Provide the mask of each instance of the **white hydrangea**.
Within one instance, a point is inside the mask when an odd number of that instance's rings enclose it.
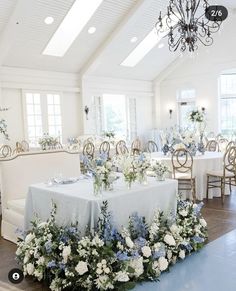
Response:
[[[63,260],[66,264],[68,260],[69,255],[70,257],[71,251],[71,247],[69,246],[65,246],[63,249],[62,254]]]
[[[125,240],[126,244],[129,248],[133,248],[134,246],[134,244],[130,237],[126,237]]]
[[[81,276],[87,272],[88,272],[88,267],[87,262],[81,261],[80,261],[75,268],[76,272],[80,275],[81,275]]]
[[[166,270],[168,267],[168,260],[166,258],[162,257],[161,256],[158,260],[159,268],[161,272]]]
[[[26,270],[28,274],[29,275],[33,275],[35,269],[33,264],[32,263],[28,263],[26,266]]]
[[[129,281],[129,277],[127,273],[122,271],[120,271],[116,273],[116,275],[115,280],[119,282],[127,282]]]
[[[132,274],[136,277],[138,277],[142,275],[144,271],[143,262],[143,258],[141,257],[136,259],[130,260],[129,264],[130,266],[130,267],[134,269],[134,274]]]
[[[170,246],[175,246],[176,244],[175,240],[172,235],[166,234],[164,238],[164,242],[168,244]]]
[[[143,248],[142,246],[142,250],[141,248],[143,255],[143,256],[147,258],[151,256],[152,253],[150,247],[148,246],[144,246]]]
[[[204,218],[202,218],[199,220],[201,225],[203,226],[201,227],[205,227],[203,228],[207,227],[207,223]]]

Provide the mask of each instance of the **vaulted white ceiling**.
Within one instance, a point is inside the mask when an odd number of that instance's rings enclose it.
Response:
[[[164,47],[160,48],[157,46],[149,52],[143,60],[133,68],[123,67],[119,65],[147,34],[155,25],[160,10],[166,11],[168,0],[104,0],[94,15],[75,41],[64,57],[42,56],[42,52],[58,27],[73,4],[75,0],[2,0],[0,3],[0,65],[14,67],[74,73],[84,73],[97,76],[105,76],[117,78],[152,80],[159,74],[180,55],[177,53],[170,53],[167,46],[166,39],[162,40]],[[236,8],[236,0],[210,0],[210,4],[222,4],[229,8]],[[45,25],[44,20],[47,16],[51,16],[55,19],[54,23],[50,25]],[[88,27],[95,26],[98,30],[92,35],[88,34]],[[130,40],[133,36],[138,38],[137,43],[131,43]]]

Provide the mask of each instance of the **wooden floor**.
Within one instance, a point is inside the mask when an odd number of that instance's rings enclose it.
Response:
[[[233,192],[230,197],[226,197],[224,206],[222,206],[220,198],[215,198],[208,201],[204,201],[203,215],[207,222],[208,223],[209,241],[212,241],[232,230],[236,228],[236,192]],[[0,291],[13,290],[25,290],[29,291],[38,290],[49,290],[45,286],[28,279],[24,280],[21,284],[13,286],[12,284],[7,286],[7,288],[1,285],[5,283],[9,283],[7,277],[8,273],[12,268],[17,267],[16,263],[14,259],[15,255],[16,245],[0,238],[0,287]],[[11,286],[13,287],[11,290]]]

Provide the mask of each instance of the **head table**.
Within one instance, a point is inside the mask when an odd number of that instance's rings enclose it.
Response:
[[[196,178],[196,190],[197,200],[201,200],[206,197],[206,173],[210,171],[219,171],[223,169],[223,158],[224,154],[220,152],[205,152],[205,154],[204,155],[200,154],[193,157],[193,174]],[[171,156],[165,156],[163,153],[159,152],[154,152],[150,154],[151,159],[165,162],[172,171],[172,167]],[[220,196],[220,191],[217,190],[219,189],[210,189],[209,194],[209,198],[212,198],[214,196]]]
[[[44,183],[33,185],[29,187],[26,203],[25,214],[25,230],[32,228],[30,223],[36,214],[43,221],[49,218],[51,209],[52,201],[57,204],[57,211],[56,220],[59,225],[69,225],[78,222],[83,235],[87,226],[93,231],[99,217],[101,209],[102,201],[108,200],[109,211],[112,212],[115,225],[119,229],[123,226],[127,226],[129,216],[136,211],[140,216],[145,216],[147,223],[151,222],[155,211],[159,209],[163,211],[167,214],[171,211],[176,211],[177,201],[176,195],[177,193],[177,181],[169,179],[160,182],[151,177],[148,177],[148,185],[142,185],[137,183],[133,184],[131,189],[128,189],[122,177],[115,182],[114,191],[107,191],[102,193],[101,197],[94,196],[92,179],[81,179],[75,183],[69,184],[48,186]]]

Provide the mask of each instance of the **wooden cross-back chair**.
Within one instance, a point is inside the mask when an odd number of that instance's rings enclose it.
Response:
[[[158,152],[158,147],[156,143],[154,141],[150,140],[149,142],[148,140],[147,147],[147,151],[150,153],[154,152]]]
[[[224,204],[225,194],[225,185],[229,185],[230,191],[231,194],[232,190],[232,186],[236,186],[236,146],[233,146],[229,147],[224,156],[223,161],[223,170],[219,171],[209,171],[207,174],[207,183],[206,196],[208,200],[209,193],[209,189],[216,188],[220,188],[221,190],[221,196],[222,204]]]
[[[3,145],[0,149],[0,157],[3,158],[10,157],[13,153],[12,148],[8,145]]]
[[[226,149],[226,153],[230,147],[231,149],[231,147],[236,145],[236,142],[235,141],[231,141],[227,144]]]
[[[126,142],[123,140],[121,140],[117,142],[116,147],[116,155],[123,155],[128,153],[129,152],[127,146],[126,147]]]
[[[219,139],[218,143],[219,147],[219,151],[221,152],[225,152],[228,144],[229,143],[228,139],[224,138],[220,138],[222,139]]]
[[[94,144],[92,142],[88,142],[84,145],[83,150],[83,155],[89,157],[87,158],[92,159],[94,158],[95,148]]]
[[[192,195],[193,200],[195,203],[196,199],[196,180],[194,176],[193,175],[193,158],[189,151],[185,149],[178,149],[173,152],[171,161],[172,161],[173,174],[173,178],[177,180],[178,180],[178,189],[179,191],[184,190],[190,190]]]
[[[107,157],[108,158],[109,158],[110,150],[110,143],[107,141],[103,141],[100,146],[99,149],[99,154],[102,155],[106,155]]]
[[[214,152],[218,152],[219,150],[219,145],[217,141],[215,140],[212,140],[208,141],[208,142],[206,146],[206,150],[209,151]]]

